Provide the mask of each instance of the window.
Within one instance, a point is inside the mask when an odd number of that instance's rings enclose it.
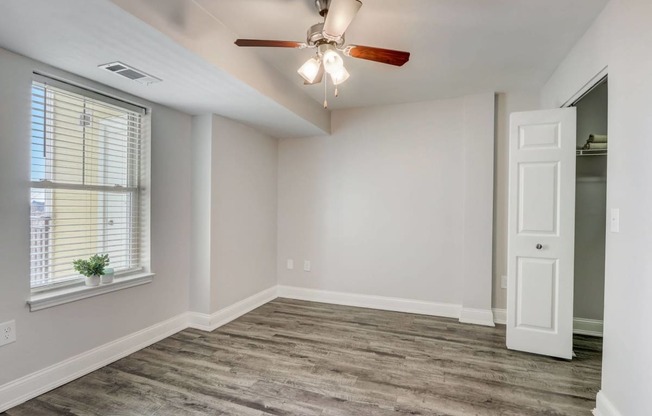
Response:
[[[145,206],[141,184],[143,145],[146,115],[142,108],[58,81],[36,75],[32,87],[31,182],[30,215],[31,222],[30,273],[32,290],[37,290],[61,285],[78,283],[81,279],[72,266],[72,260],[107,253],[110,257],[110,266],[117,274],[143,271],[143,249]]]

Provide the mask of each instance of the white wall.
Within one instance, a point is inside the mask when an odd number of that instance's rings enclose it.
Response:
[[[493,266],[493,292],[492,303],[494,308],[506,309],[506,289],[501,288],[501,277],[507,275],[508,200],[509,146],[509,117],[512,112],[538,110],[540,106],[540,91],[521,91],[496,94],[496,104],[495,165],[494,202]]]
[[[652,3],[648,0],[612,0],[595,23],[560,66],[543,90],[544,104],[551,106],[564,102],[603,67],[609,66],[609,130],[608,193],[607,200],[608,208],[620,208],[620,233],[607,233],[603,367],[602,390],[598,397],[598,415],[648,416],[652,407],[649,396],[652,391],[652,333],[649,329],[652,315],[652,263],[649,258],[652,247],[652,193],[649,188],[652,178],[652,166],[649,156],[652,152],[652,99],[652,57],[649,46],[652,42],[652,26],[648,23],[652,12]]]
[[[213,136],[212,132],[213,116],[209,114],[192,117],[192,160],[193,164],[192,171],[192,232],[191,255],[192,260],[189,289],[189,302],[191,311],[207,314],[212,312],[210,296],[212,266],[211,253],[212,234],[211,229],[212,217],[211,213],[212,177],[212,156]]]
[[[476,307],[491,307],[491,250],[465,253],[465,216],[482,209],[488,212],[485,227],[479,228],[475,237],[489,249],[491,242],[492,181],[493,173],[493,119],[494,103],[492,94],[448,100],[338,111],[333,112],[332,136],[281,140],[279,149],[278,274],[280,284],[301,287],[359,294],[384,296],[462,305],[466,288],[473,285],[472,279],[476,279],[480,288]],[[486,268],[465,276],[466,263],[475,261]],[[474,146],[474,140],[481,150],[467,160],[466,146]],[[489,186],[488,192],[474,192],[466,186]],[[312,261],[312,272],[303,272],[303,260]],[[295,270],[286,270],[286,261],[289,257],[295,261]]]
[[[464,209],[463,286],[462,291],[463,296],[461,320],[470,322],[477,318],[474,311],[483,310],[488,312],[486,319],[493,321],[492,306],[492,267],[494,171],[495,123],[495,95],[491,93],[464,97],[464,134],[462,138],[464,142],[464,196],[462,202]]]
[[[190,146],[191,118],[187,115],[132,97],[127,97],[152,107],[152,179],[151,188],[152,268],[157,275],[152,283],[91,298],[36,312],[29,312],[25,302],[30,295],[29,272],[29,211],[31,78],[33,69],[43,71],[90,86],[95,84],[0,49],[0,322],[16,319],[17,342],[0,348],[0,385],[187,311],[188,307],[188,279],[190,263],[190,224],[191,202],[190,192],[191,164]]]
[[[277,214],[277,182],[278,140],[234,121],[218,116],[213,116],[212,183],[213,189],[211,205],[212,215],[211,229],[212,239],[211,258],[214,264],[211,292],[213,311],[218,310],[277,284],[276,272]]]
[[[210,314],[276,285],[277,203],[277,188],[278,140],[239,123],[216,115],[193,116],[193,134],[192,141],[194,162],[193,181],[193,267],[190,289],[192,311]]]

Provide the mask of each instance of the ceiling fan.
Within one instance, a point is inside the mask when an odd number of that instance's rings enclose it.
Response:
[[[409,52],[357,45],[345,45],[345,32],[355,17],[362,5],[361,0],[315,0],[315,4],[320,16],[324,17],[324,22],[315,24],[309,28],[306,42],[248,39],[236,39],[235,44],[241,47],[273,47],[302,49],[307,48],[317,48],[316,56],[309,59],[297,71],[304,80],[304,85],[312,85],[320,83],[323,79],[324,71],[329,75],[335,88],[335,93],[337,97],[337,86],[347,80],[350,75],[344,66],[344,62],[338,51],[345,56],[373,61],[396,66],[402,66],[408,61],[410,56]],[[326,99],[323,106],[327,107]]]

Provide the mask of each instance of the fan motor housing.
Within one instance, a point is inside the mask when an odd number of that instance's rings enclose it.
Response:
[[[324,36],[323,29],[324,23],[317,23],[309,28],[307,35],[307,42],[308,46],[317,46],[321,44],[328,43],[332,44],[338,47],[338,48],[343,46],[345,42],[344,36],[342,36],[337,40],[328,39]]]

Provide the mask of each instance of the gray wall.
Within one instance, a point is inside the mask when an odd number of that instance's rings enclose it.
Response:
[[[471,308],[490,310],[491,302],[494,106],[494,94],[490,94],[446,100],[336,111],[332,114],[332,136],[281,140],[279,151],[279,207],[278,268],[279,284],[340,292],[400,298],[461,305]],[[312,272],[303,272],[303,259],[312,261]],[[295,260],[294,270],[286,270],[286,258]]]
[[[276,268],[277,220],[277,190],[278,140],[232,120],[209,114],[194,117],[192,139],[193,157],[193,267],[190,287],[191,299],[191,310],[208,314],[215,312],[277,284]]]
[[[132,97],[127,98],[152,108],[151,248],[152,268],[156,275],[152,283],[91,298],[36,312],[29,312],[26,301],[30,295],[29,268],[29,190],[30,168],[30,108],[32,71],[39,70],[97,88],[95,84],[4,50],[0,50],[0,322],[16,319],[17,342],[3,347],[0,351],[0,385],[175,316],[188,310],[188,282],[190,262],[191,160],[190,147],[191,119],[188,115]]]
[[[605,264],[606,200],[607,156],[579,156],[577,160],[575,256],[574,295],[574,317],[581,318],[602,320],[604,307],[604,280]],[[608,86],[605,82],[577,103],[577,146],[583,146],[590,134],[608,134]]]
[[[492,303],[494,308],[505,309],[507,300],[506,289],[501,287],[501,277],[507,275],[507,254],[508,220],[509,136],[510,132],[509,125],[509,117],[512,112],[525,111],[531,111],[540,109],[540,96],[538,91],[522,91],[496,94],[495,149],[495,158],[494,169],[495,173],[494,196],[494,211],[493,256],[493,288]]]
[[[213,116],[212,181],[211,218],[211,260],[213,264],[211,292],[213,311],[219,310],[277,284],[276,268],[277,220],[277,162],[278,140],[237,122],[218,116]]]
[[[649,258],[652,247],[652,193],[649,186],[652,181],[652,165],[649,160],[652,149],[652,124],[649,119],[652,112],[652,56],[649,52],[649,46],[652,42],[652,27],[648,19],[652,14],[652,3],[648,0],[611,0],[594,23],[561,64],[542,91],[542,100],[545,108],[557,107],[569,99],[604,68],[609,68],[609,152],[607,209],[620,209],[620,229],[618,233],[608,232],[606,246],[604,329],[602,389],[598,396],[598,415],[618,414],[630,416],[646,416],[650,414],[650,393],[652,389],[652,333],[649,329],[652,312],[652,263]]]

